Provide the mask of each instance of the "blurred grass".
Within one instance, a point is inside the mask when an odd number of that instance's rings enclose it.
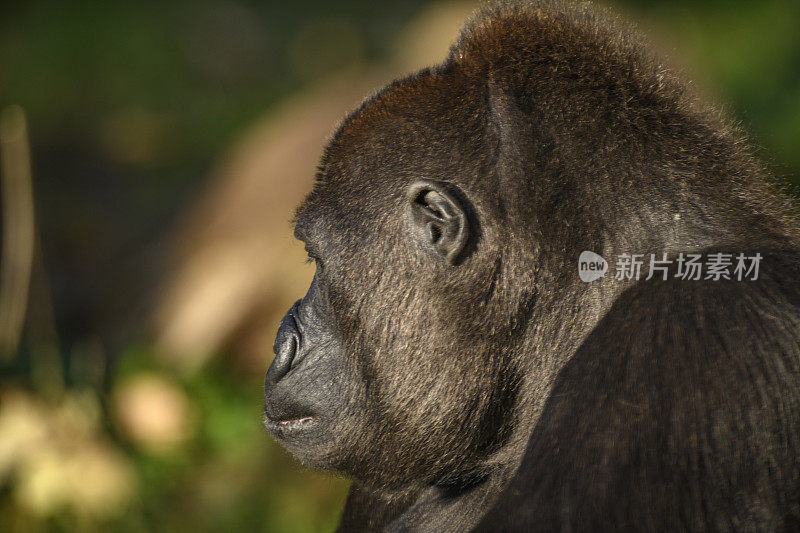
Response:
[[[344,480],[304,469],[291,460],[284,451],[266,437],[261,423],[263,398],[259,387],[243,387],[241,379],[218,361],[183,383],[177,376],[172,376],[197,412],[199,423],[190,441],[165,455],[135,454],[145,490],[141,494],[143,514],[136,517],[141,525],[158,523],[160,527],[206,531],[321,531],[334,529],[343,502]],[[128,352],[120,366],[117,381],[146,372],[160,372],[153,355],[145,348]],[[115,526],[122,528],[131,519],[128,514]]]
[[[192,375],[168,367],[149,344],[142,315],[148,291],[156,290],[163,249],[158,241],[238,134],[282,99],[338,70],[356,65],[385,61],[401,28],[426,1],[379,3],[357,0],[300,3],[211,1],[138,2],[45,2],[7,2],[0,5],[0,108],[17,103],[26,111],[31,137],[37,229],[42,244],[35,251],[27,320],[17,355],[0,368],[0,531],[70,530],[332,531],[342,506],[347,481],[301,468],[268,438],[261,425],[262,376],[223,353]],[[780,177],[800,186],[800,3],[790,0],[688,2],[629,0],[618,5],[672,51],[702,88],[724,101],[762,149],[760,154]],[[87,486],[105,487],[98,493],[81,489]],[[270,230],[289,233],[288,226]]]

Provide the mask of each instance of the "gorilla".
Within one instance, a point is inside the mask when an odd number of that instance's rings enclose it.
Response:
[[[340,524],[340,531],[415,531],[800,530],[800,229],[794,208],[751,154],[742,132],[653,55],[633,30],[587,5],[539,1],[488,6],[471,20],[443,63],[394,82],[370,97],[341,123],[322,157],[314,187],[296,214],[294,231],[317,266],[312,284],[281,321],[265,383],[265,425],[274,438],[304,464],[345,474],[353,480]],[[731,269],[687,278],[679,272],[687,256],[734,258],[741,254],[761,259],[743,280]],[[670,266],[656,276],[614,276],[615,259],[628,254],[661,259]],[[609,272],[588,283],[579,277],[578,259],[585,250],[605,258]]]

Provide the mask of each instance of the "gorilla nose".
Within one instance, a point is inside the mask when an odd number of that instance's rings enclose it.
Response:
[[[266,381],[270,384],[275,384],[279,381],[288,373],[290,369],[299,347],[299,336],[294,316],[294,313],[297,307],[297,302],[286,314],[282,320],[277,333],[273,348],[275,356],[267,372]]]

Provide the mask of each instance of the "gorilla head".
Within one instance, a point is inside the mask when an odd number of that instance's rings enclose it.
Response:
[[[485,88],[451,64],[399,82],[367,102],[344,123],[326,151],[315,188],[297,212],[295,233],[316,263],[316,275],[306,296],[295,304],[283,320],[275,345],[276,357],[266,377],[268,426],[275,436],[302,460],[317,466],[338,469],[387,485],[424,483],[469,472],[507,440],[513,421],[498,415],[513,407],[519,382],[515,359],[534,298],[532,284],[519,282],[533,276],[535,249],[526,243],[531,227],[511,224],[513,193],[498,196],[495,149],[499,139],[485,105]]]
[[[759,399],[748,394],[769,381],[750,383],[747,371],[733,376],[703,366],[719,358],[787,370],[786,389],[762,391],[799,399],[796,341],[790,335],[744,354],[746,340],[776,329],[794,332],[796,270],[775,274],[748,297],[741,285],[628,283],[610,276],[586,284],[574,268],[583,249],[611,258],[620,253],[671,254],[719,248],[798,251],[798,230],[786,201],[771,192],[737,131],[686,92],[683,83],[649,55],[629,32],[599,18],[588,7],[535,2],[494,7],[472,21],[443,64],[390,84],[345,119],[325,151],[313,191],[297,211],[295,231],[317,267],[309,292],[290,309],[278,330],[274,360],[266,375],[266,425],[275,438],[306,464],[347,473],[356,481],[348,506],[370,509],[400,498],[417,513],[396,529],[459,530],[474,526],[495,500],[528,508],[530,520],[514,527],[567,530],[579,514],[595,512],[599,524],[665,525],[693,529],[695,522],[669,522],[692,514],[664,496],[663,471],[698,484],[693,494],[703,500],[706,481],[688,461],[703,449],[676,424],[675,434],[662,434],[661,413],[686,413],[686,426],[726,437],[708,406],[689,405],[698,395],[678,393],[687,381],[669,378],[673,368],[697,371],[690,385],[715,377],[709,388],[740,403],[719,410],[725,417]],[[779,473],[778,459],[741,452],[748,434],[734,435],[711,449],[731,449],[732,466],[708,492],[709,496],[749,494],[740,472],[759,464]],[[710,332],[673,319],[719,308],[724,299],[737,300],[729,309],[753,314],[737,326]],[[751,429],[780,439],[797,421],[797,405],[756,419],[781,429]],[[609,511],[604,500],[585,505],[589,494],[601,498],[618,493],[618,511]],[[385,525],[399,514],[395,507],[382,518],[360,524]],[[796,479],[795,460],[775,480]],[[687,367],[689,348],[708,345]],[[623,302],[639,305],[629,322]],[[522,471],[530,475],[514,486],[508,482]],[[672,318],[648,315],[669,308]],[[503,510],[493,524],[508,524]],[[611,386],[593,383],[608,374]],[[715,327],[713,321],[698,319],[701,327]],[[634,417],[623,409],[639,405]],[[653,426],[632,426],[652,418]],[[652,371],[664,361],[664,374]],[[775,304],[782,310],[760,313]],[[514,491],[496,498],[509,485]]]

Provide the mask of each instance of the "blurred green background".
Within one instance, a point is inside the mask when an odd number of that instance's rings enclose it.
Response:
[[[262,378],[271,358],[271,341],[281,314],[302,293],[311,273],[289,229],[290,211],[311,184],[320,148],[337,120],[363,96],[390,78],[441,59],[473,2],[343,0],[338,2],[175,1],[171,2],[5,2],[0,5],[0,125],[4,161],[24,161],[29,138],[31,180],[22,165],[18,178],[3,181],[3,263],[0,305],[0,530],[157,530],[326,531],[335,528],[347,481],[301,468],[269,439],[261,424]],[[751,135],[762,159],[791,192],[800,180],[800,3],[793,1],[630,1],[613,5],[642,28],[711,98],[721,101]]]

